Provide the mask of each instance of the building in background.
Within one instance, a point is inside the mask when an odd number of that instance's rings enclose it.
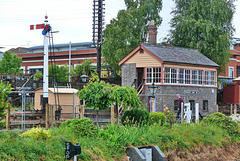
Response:
[[[51,63],[51,61],[58,65],[62,65],[69,64],[69,57],[71,61],[71,64],[73,67],[79,64],[88,59],[92,59],[93,61],[92,65],[96,66],[97,60],[97,52],[96,48],[93,47],[91,42],[83,42],[81,43],[77,43],[57,44],[53,46],[49,46],[49,66]],[[15,53],[19,56],[17,57],[21,57],[23,61],[21,69],[23,70],[25,74],[30,73],[31,73],[35,74],[37,70],[44,72],[43,71],[43,55],[44,47],[42,46],[35,46],[33,47],[27,48],[27,51],[19,52]]]
[[[235,79],[239,79],[240,75],[240,38],[232,38],[232,43],[230,48],[230,52],[232,55],[226,67],[225,73],[221,73],[219,77],[221,80],[221,87],[222,91],[219,92],[219,103],[228,104],[239,104],[240,102],[240,96],[239,94],[240,90],[239,81],[232,81]]]

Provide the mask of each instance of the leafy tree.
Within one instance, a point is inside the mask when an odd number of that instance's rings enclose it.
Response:
[[[130,108],[138,108],[143,105],[139,98],[135,89],[131,87],[127,87],[115,86],[114,87],[108,83],[103,82],[105,81],[101,81],[99,82],[96,78],[95,80],[97,81],[90,81],[90,82],[85,88],[78,92],[78,96],[86,101],[86,107],[88,107],[92,108],[97,111],[97,121],[98,119],[98,110],[105,110],[110,108],[114,102],[118,110],[118,105],[122,105],[122,106],[125,110],[129,107]],[[117,120],[118,118],[118,112],[117,114]]]
[[[134,49],[139,45],[140,37],[141,37],[142,42],[146,41],[147,29],[147,25],[150,20],[155,20],[157,26],[161,25],[162,19],[159,14],[162,8],[162,0],[125,0],[125,4],[127,8],[126,10],[120,10],[118,13],[117,18],[111,20],[107,26],[104,32],[104,42],[102,48],[102,52],[106,62],[111,69],[119,69],[118,62],[121,60]]]
[[[56,82],[68,82],[69,80],[69,69],[68,65],[61,66],[55,65],[57,64],[53,64],[49,66],[49,78],[52,79],[54,78]]]
[[[3,119],[5,119],[6,113],[5,113],[9,103],[7,100],[8,94],[12,93],[11,92],[11,85],[7,83],[6,86],[1,80],[0,87],[0,129],[1,129],[5,126],[6,122],[2,122]]]
[[[73,72],[73,76],[80,78],[80,76],[84,74],[85,73],[86,75],[90,75],[91,69],[94,67],[90,64],[94,61],[90,59],[88,59],[86,60],[81,64],[76,65],[74,68]]]
[[[34,80],[37,80],[38,81],[43,79],[43,75],[41,71],[37,70],[35,75],[34,76]]]
[[[18,57],[16,56],[18,55],[11,53],[13,52],[7,51],[3,53],[3,56],[1,61],[0,62],[0,72],[4,73],[2,74],[18,73],[22,73],[21,66],[22,62],[22,58]]]
[[[97,111],[97,124],[98,122],[98,111],[101,110],[109,109],[111,106],[113,102],[113,98],[111,90],[112,90],[112,86],[111,85],[107,83],[107,84],[103,81],[97,82],[99,81],[94,81],[96,82],[90,82],[85,88],[78,92],[78,95],[80,99],[84,99],[86,102],[86,107],[88,107],[92,108]]]
[[[117,109],[117,124],[119,119],[118,106],[120,105],[125,110],[132,108],[138,108],[145,105],[141,102],[136,90],[132,87],[125,87],[117,86],[117,85],[113,87],[113,91],[112,92],[114,97],[114,101]]]
[[[229,50],[230,43],[230,39],[234,31],[232,24],[232,19],[235,8],[234,3],[233,5],[234,0],[213,0],[209,1],[203,0],[175,0],[176,6],[172,13],[174,17],[171,21],[171,28],[170,39],[175,46],[190,48],[199,49],[199,51],[219,65],[221,68],[222,72],[229,60],[230,55]]]

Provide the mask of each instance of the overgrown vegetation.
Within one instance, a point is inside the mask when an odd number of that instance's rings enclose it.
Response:
[[[165,122],[166,121],[165,114],[160,112],[154,112],[150,113],[150,117],[149,120],[150,125],[156,124],[161,125],[163,125]]]
[[[1,151],[0,156],[0,160],[24,160],[28,161],[33,160],[45,160],[54,161],[56,160],[61,161],[65,160],[65,142],[71,141],[73,144],[80,143],[83,152],[78,157],[79,160],[110,160],[121,159],[125,160],[125,152],[127,146],[141,146],[156,145],[165,153],[170,150],[184,150],[189,153],[194,148],[201,146],[217,146],[219,147],[233,144],[234,143],[240,143],[240,135],[236,136],[231,136],[227,130],[214,124],[210,125],[211,124],[175,124],[171,126],[160,126],[160,124],[147,125],[143,126],[122,126],[118,125],[105,127],[104,129],[93,130],[91,119],[74,119],[64,123],[63,125],[58,128],[48,130],[43,133],[48,133],[50,137],[44,137],[44,139],[36,139],[40,137],[28,137],[27,133],[32,134],[29,136],[38,136],[39,132],[31,133],[37,129],[34,129],[22,134],[19,132],[4,132],[0,133],[0,147]],[[84,131],[90,134],[94,131],[94,137],[91,137],[82,133]],[[39,129],[40,131],[44,131],[43,129]]]
[[[5,126],[6,122],[2,120],[6,119],[5,118],[6,114],[6,110],[8,107],[9,103],[7,99],[9,93],[10,95],[11,91],[11,85],[7,83],[6,86],[2,81],[1,79],[0,86],[0,129],[1,129]]]

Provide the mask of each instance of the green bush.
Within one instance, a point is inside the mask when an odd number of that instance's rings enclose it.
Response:
[[[218,113],[214,113],[210,115],[208,115],[202,120],[201,124],[205,125],[208,124],[214,124],[220,127],[221,128],[226,130],[229,134],[230,135],[236,135],[240,137],[240,132],[239,132],[237,123],[234,121],[229,117],[221,113],[217,112]]]
[[[166,122],[170,123],[171,125],[176,122],[176,117],[173,111],[167,107],[164,107],[164,114],[166,117]]]
[[[60,128],[70,128],[70,129],[76,137],[77,136],[87,136],[92,137],[90,136],[95,136],[97,132],[97,128],[96,127],[91,119],[87,118],[77,119],[76,118],[68,120],[61,124]]]
[[[128,111],[127,111],[122,115],[121,120],[121,121],[124,126],[126,125],[130,125],[130,126],[134,125],[139,126],[147,124],[149,121],[149,114],[146,110],[140,109],[132,109]]]
[[[165,114],[160,112],[152,112],[151,114],[150,112],[150,117],[149,122],[151,125],[155,123],[158,124],[160,124],[162,126],[165,122]]]

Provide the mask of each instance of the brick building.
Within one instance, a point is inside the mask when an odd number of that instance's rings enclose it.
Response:
[[[149,35],[149,41],[152,44],[141,44],[123,59],[119,63],[122,67],[122,86],[132,86],[135,81],[136,87],[142,86],[141,99],[145,105],[146,109],[150,111],[151,101],[151,95],[148,89],[148,86],[154,84],[158,86],[155,101],[155,111],[163,111],[163,105],[167,106],[173,110],[177,111],[177,99],[176,94],[180,94],[184,98],[185,102],[190,102],[192,111],[195,109],[195,103],[199,103],[200,107],[200,111],[202,115],[206,115],[215,112],[216,108],[217,86],[217,70],[219,66],[196,50],[175,47],[171,47],[156,45],[156,40],[155,36]],[[151,30],[156,28],[152,26],[155,23],[152,23],[149,28]],[[150,32],[155,34],[158,32]]]
[[[230,58],[229,62],[226,67],[225,73],[221,73],[219,77],[219,78],[223,80],[221,83],[221,86],[223,90],[222,95],[221,94],[222,98],[221,101],[225,103],[238,104],[239,104],[240,100],[240,92],[239,81],[234,82],[233,80],[240,77],[240,38],[233,38],[232,40],[232,44],[230,48],[230,52],[232,55]]]
[[[97,61],[97,51],[95,47],[93,47],[91,42],[85,42],[81,43],[62,44],[58,44],[54,45],[54,49],[49,47],[49,66],[51,62],[55,58],[55,64],[60,65],[70,64],[69,63],[69,55],[71,55],[70,60],[71,58],[71,64],[73,67],[81,63],[87,59],[92,59],[93,61],[92,65],[96,65]],[[17,53],[18,57],[21,57],[23,61],[21,69],[25,71],[25,73],[36,73],[36,69],[37,70],[43,71],[43,53],[44,47],[42,46],[35,46],[33,47],[27,48],[27,52]],[[54,51],[55,57],[53,55],[53,51]]]

